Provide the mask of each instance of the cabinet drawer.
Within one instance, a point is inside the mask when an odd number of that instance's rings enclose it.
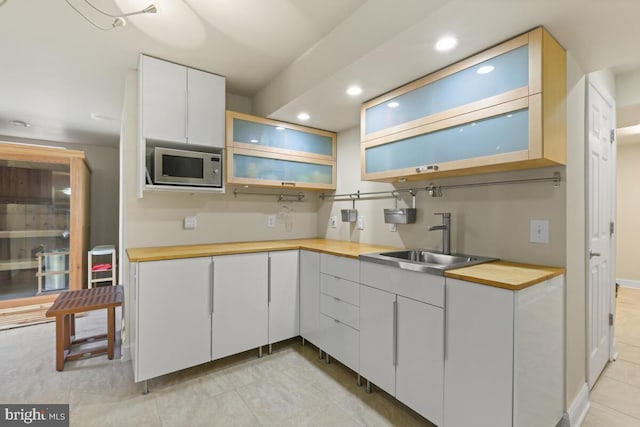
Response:
[[[425,273],[415,272],[384,265],[368,262],[361,262],[361,280],[362,284],[430,304],[444,308],[444,294],[445,278]]]
[[[335,297],[323,294],[320,294],[320,313],[346,324],[355,329],[359,329],[359,308],[343,301]]]
[[[359,282],[359,260],[326,254],[321,254],[321,272],[333,276],[349,280],[353,282]]]
[[[351,281],[325,274],[320,274],[320,292],[329,296],[338,298],[355,306],[359,306],[359,284]]]
[[[357,372],[359,359],[359,332],[356,330],[336,320],[322,314],[320,314],[320,326],[323,337],[322,341],[325,346],[322,350],[326,351],[329,355],[338,360],[346,366]]]

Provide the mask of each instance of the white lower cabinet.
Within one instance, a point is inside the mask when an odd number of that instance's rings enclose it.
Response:
[[[134,312],[135,338],[133,356],[134,380],[138,382],[207,362],[211,360],[211,328],[212,278],[211,274],[212,262],[210,257],[145,262],[133,265],[137,270],[137,279],[134,283],[133,295],[135,308]]]
[[[320,331],[320,314],[319,310],[320,284],[320,254],[316,252],[301,250],[299,256],[300,312],[300,334],[304,339],[309,341],[319,347]]]
[[[298,264],[299,250],[271,252],[269,256],[268,314],[269,318],[268,333],[268,340],[269,344],[295,337],[299,335],[299,297],[298,274]]]
[[[443,410],[444,353],[444,277],[409,271],[378,264],[361,262],[360,309],[360,374],[365,378],[437,425],[442,425]]]
[[[445,427],[482,426],[493,427],[509,426],[520,427],[555,426],[563,416],[563,275],[518,291],[514,291],[447,278],[446,293],[447,306],[446,317],[446,342],[444,423]]]
[[[214,271],[213,290],[213,316],[211,328],[212,334],[211,359],[214,360],[268,344],[268,253],[258,253],[218,256],[213,257]]]

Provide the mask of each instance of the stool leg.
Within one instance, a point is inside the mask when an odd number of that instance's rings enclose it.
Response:
[[[70,323],[70,315],[63,315],[63,322],[62,320],[63,326],[63,338],[64,350],[66,350],[70,349],[71,345],[70,328],[71,330]]]
[[[114,355],[115,328],[115,308],[112,307],[107,309],[107,317],[108,317],[107,321],[108,325],[107,337],[108,345],[107,343],[108,353],[108,359],[113,359]]]
[[[65,316],[63,315],[57,315],[56,318],[56,371],[62,371],[64,367],[64,324],[63,324]]]
[[[73,337],[75,337],[76,333],[75,332],[75,314],[70,314],[70,335]]]

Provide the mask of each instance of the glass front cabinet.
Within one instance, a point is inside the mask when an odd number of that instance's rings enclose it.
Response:
[[[287,187],[301,189],[325,189],[332,190],[336,188],[336,133],[310,128],[235,112],[227,111],[226,120],[227,138],[226,142],[227,158],[227,182],[231,184],[257,185],[275,187]]]
[[[413,82],[363,104],[361,111],[361,154],[362,180],[395,181],[414,180],[561,165],[566,164],[566,52],[544,28],[538,28]]]

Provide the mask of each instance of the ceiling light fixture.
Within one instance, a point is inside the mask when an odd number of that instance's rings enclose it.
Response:
[[[438,40],[434,46],[437,51],[442,51],[440,52],[448,51],[454,48],[458,43],[458,39],[452,36],[444,36]]]
[[[109,17],[114,19],[110,26],[104,27],[99,25],[82,12],[68,0],[65,0],[70,7],[96,28],[103,30],[110,30],[117,27],[125,26],[126,22],[125,17],[141,14],[153,13],[157,13],[157,8],[155,4],[151,4],[143,9],[129,13],[116,15],[108,13],[95,6],[87,0],[83,0],[86,4],[96,11],[104,16]]]
[[[310,115],[309,114],[305,112],[302,112],[297,115],[298,120],[305,121],[309,120],[310,119]]]
[[[356,85],[354,85],[349,87],[348,87],[346,91],[347,95],[352,96],[357,96],[361,94],[363,90],[362,89],[362,88]]]
[[[494,66],[490,65],[486,65],[479,67],[476,72],[478,73],[476,74],[487,74],[493,71],[494,70]]]
[[[32,126],[31,124],[24,121],[18,120],[14,120],[10,122],[13,126],[20,127],[28,128]]]

